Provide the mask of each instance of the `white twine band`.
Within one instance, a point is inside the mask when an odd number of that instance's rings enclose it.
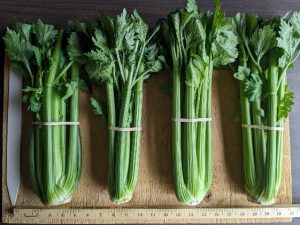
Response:
[[[31,123],[35,125],[50,126],[55,126],[59,125],[57,126],[70,125],[80,125],[80,122],[73,121],[75,122],[69,121],[53,122],[46,122],[40,121],[36,121]]]
[[[212,118],[172,118],[172,121],[175,122],[186,123],[191,122],[189,123],[205,122],[211,122],[212,120]]]
[[[263,130],[278,131],[282,131],[285,129],[282,127],[274,127],[259,125],[254,125],[242,124],[241,126],[244,128],[260,129]]]
[[[115,131],[125,132],[140,131],[142,130],[142,127],[129,127],[125,128],[124,126],[124,128],[120,127],[109,126],[108,129]]]

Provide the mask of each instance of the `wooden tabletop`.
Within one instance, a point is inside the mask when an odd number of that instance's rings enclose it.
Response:
[[[151,24],[155,24],[158,19],[167,15],[167,13],[180,7],[184,7],[186,3],[185,0],[111,0],[87,0],[83,1],[77,0],[70,0],[58,1],[50,0],[46,1],[30,0],[5,0],[7,1],[0,0],[0,34],[3,35],[6,27],[16,21],[35,21],[39,18],[45,22],[54,24],[58,27],[65,28],[68,20],[82,20],[93,19],[97,17],[101,11],[105,11],[109,15],[113,16],[117,14],[125,7],[129,10],[136,9],[140,12],[145,21]],[[294,203],[300,203],[300,117],[300,58],[296,64],[294,69],[288,72],[288,81],[295,94],[294,107],[290,117],[291,140],[292,158],[293,184],[293,199]],[[223,0],[223,8],[228,15],[233,15],[237,12],[247,12],[269,17],[276,15],[283,15],[289,11],[300,11],[300,0]],[[204,9],[213,9],[212,0],[202,0],[197,4]],[[3,69],[3,63],[4,51],[2,38],[1,37],[0,48],[0,65]],[[3,80],[3,76],[0,76],[0,85],[1,87],[0,98],[2,101]],[[294,219],[292,224],[300,224],[300,219]],[[0,118],[2,118],[2,109],[0,112]]]

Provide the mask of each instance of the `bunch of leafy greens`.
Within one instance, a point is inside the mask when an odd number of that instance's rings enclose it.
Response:
[[[220,1],[214,0],[215,8],[214,13],[206,12],[198,10],[195,0],[189,0],[185,9],[179,10],[169,15],[167,19],[162,22],[162,34],[167,56],[170,60],[167,62],[172,75],[173,84],[172,91],[172,110],[173,118],[211,118],[211,93],[213,68],[222,66],[234,62],[238,54],[237,47],[237,38],[234,32],[233,19],[225,16],[220,7]],[[212,179],[211,126],[210,121],[204,121],[195,123],[191,122],[182,123],[173,121],[173,166],[174,180],[177,198],[180,202],[191,205],[198,204],[206,195],[210,187]]]
[[[91,103],[96,113],[100,115],[107,114],[107,119],[109,130],[109,152],[108,156],[109,168],[109,192],[112,202],[119,203],[129,201],[132,197],[138,178],[138,176],[141,130],[135,130],[130,132],[126,131],[116,131],[114,127],[123,128],[136,128],[141,127],[143,90],[143,83],[152,73],[160,71],[163,67],[164,63],[164,58],[160,53],[160,49],[153,38],[159,29],[157,26],[152,32],[136,11],[129,15],[124,8],[122,13],[115,19],[102,15],[98,24],[88,24],[78,23],[73,26],[73,32],[71,35],[74,45],[73,51],[84,57],[80,60],[85,63],[85,68],[90,80],[99,84],[103,84],[105,88],[107,102],[105,111],[102,105],[96,99],[91,99]],[[79,45],[84,42],[86,46]]]
[[[269,205],[275,202],[281,180],[281,176],[283,145],[283,131],[271,129],[278,127],[283,127],[284,121],[288,116],[293,104],[293,94],[286,83],[286,78],[287,70],[292,67],[300,52],[300,13],[293,13],[289,20],[285,17],[281,18],[274,18],[270,20],[264,20],[255,16],[238,13],[235,17],[236,30],[239,40],[239,51],[238,66],[235,67],[235,72],[234,77],[239,80],[240,88],[241,122],[245,125],[258,125],[260,129],[255,129],[247,127],[243,127],[243,148],[244,186],[251,200],[264,205]]]
[[[78,184],[81,170],[81,144],[78,125],[72,125],[68,126],[60,125],[42,125],[44,122],[54,122],[73,121],[77,122],[79,119],[79,91],[80,85],[79,74],[75,73],[70,73],[69,69],[73,63],[64,56],[63,37],[63,32],[55,30],[52,25],[45,24],[40,20],[33,24],[17,23],[13,29],[8,28],[4,38],[6,48],[6,52],[11,62],[12,67],[22,72],[28,82],[28,86],[23,90],[24,94],[23,101],[34,114],[34,122],[40,122],[40,125],[34,125],[30,147],[30,154],[29,161],[32,180],[34,188],[44,204],[53,205],[61,204],[70,200]]]

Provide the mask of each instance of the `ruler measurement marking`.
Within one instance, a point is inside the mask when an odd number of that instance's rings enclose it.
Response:
[[[116,220],[125,222],[153,220],[166,222],[170,221],[183,220],[185,219],[195,221],[202,219],[245,219],[254,218],[258,219],[275,218],[283,218],[300,217],[300,205],[293,205],[289,207],[286,207],[246,208],[216,208],[170,209],[124,209],[126,208],[118,209],[32,209],[18,208],[14,209],[14,217],[21,220],[26,218],[41,221],[57,219],[66,220],[71,219],[76,219],[76,221],[85,220],[96,221],[106,223],[111,223],[116,221]]]
[[[34,215],[28,215],[24,213],[24,216],[27,217],[38,217],[38,214]]]

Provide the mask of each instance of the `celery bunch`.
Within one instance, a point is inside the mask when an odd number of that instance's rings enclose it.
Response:
[[[271,20],[264,20],[254,16],[238,13],[235,17],[235,22],[239,39],[239,52],[238,65],[234,77],[239,80],[240,92],[241,117],[243,137],[243,154],[244,186],[251,200],[263,205],[269,205],[275,203],[281,180],[283,145],[283,130],[273,130],[284,127],[284,122],[292,108],[293,102],[293,94],[286,83],[286,78],[287,70],[292,67],[300,52],[300,13],[293,13],[290,19],[284,18],[275,18]],[[260,127],[253,128],[246,125],[256,125]]]
[[[221,10],[219,1],[214,1],[215,5],[215,9],[214,13],[207,12],[199,10],[194,0],[189,0],[186,8],[170,14],[167,19],[162,22],[162,28],[163,44],[165,47],[168,61],[167,62],[172,75],[173,84],[172,93],[172,112],[173,119],[177,118],[211,118],[211,96],[213,68],[222,66],[233,62],[237,56],[238,52],[236,47],[237,43],[237,38],[234,32],[233,20],[225,16]],[[189,122],[183,123],[173,121],[173,169],[175,188],[177,197],[180,202],[191,205],[198,204],[206,195],[210,187],[212,180],[212,152],[211,121],[193,123]]]
[[[164,58],[160,55],[158,46],[153,40],[154,35],[159,30],[158,26],[153,32],[149,29],[148,25],[144,22],[136,11],[129,15],[124,8],[122,13],[115,19],[102,15],[100,23],[92,24],[75,24],[77,32],[71,34],[74,43],[84,43],[85,46],[78,44],[77,52],[81,52],[86,58],[85,68],[90,80],[98,84],[102,84],[105,88],[107,104],[106,103],[107,118],[109,133],[109,152],[108,156],[109,168],[109,192],[111,200],[116,203],[121,203],[129,201],[132,197],[138,178],[138,177],[141,130],[129,131],[117,131],[113,128],[137,128],[141,127],[142,114],[143,82],[154,72],[158,72],[163,68]],[[93,98],[91,103],[96,113],[102,115],[105,111],[102,104]]]
[[[34,121],[41,124],[34,124],[30,148],[30,153],[29,162],[32,181],[34,188],[36,192],[44,203],[50,205],[55,205],[64,203],[70,200],[78,184],[81,170],[81,145],[79,125],[52,125],[42,124],[45,122],[56,122],[71,121],[78,122],[79,118],[79,90],[81,84],[78,73],[74,67],[70,70],[72,63],[64,54],[63,37],[63,32],[55,30],[53,26],[39,22],[32,24],[27,24],[17,23],[13,29],[8,28],[4,38],[6,48],[6,52],[11,62],[12,67],[22,72],[29,82],[24,91],[23,101],[34,114]]]

